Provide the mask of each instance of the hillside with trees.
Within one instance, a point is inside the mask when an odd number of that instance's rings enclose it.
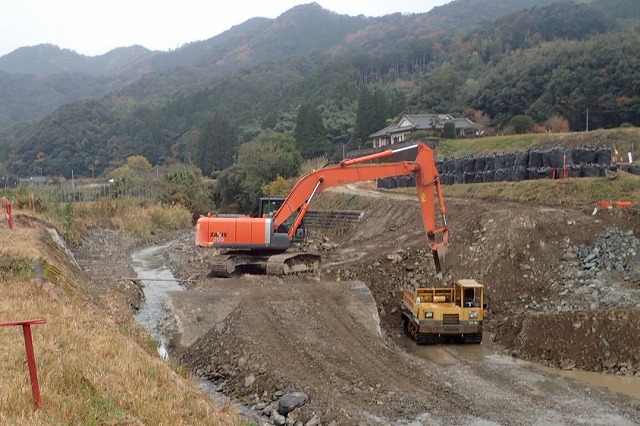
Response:
[[[115,49],[103,55],[92,57],[88,57],[69,50],[46,44],[29,47],[22,47],[0,58],[0,129],[23,121],[43,118],[60,106],[84,100],[98,98],[127,86],[140,78],[145,69],[139,67],[146,58],[154,53],[140,46]]]
[[[146,52],[119,67],[123,74],[84,75],[92,79],[106,79],[103,87],[94,83],[95,99],[63,105],[41,120],[4,128],[0,134],[0,153],[4,153],[0,171],[21,177],[37,173],[69,177],[72,169],[76,175],[100,175],[123,165],[131,154],[144,156],[153,165],[184,163],[198,166],[205,176],[218,175],[241,157],[241,147],[266,135],[282,135],[304,159],[322,154],[339,159],[345,150],[366,146],[368,136],[404,113],[448,113],[482,121],[495,133],[514,131],[509,125],[515,116],[525,116],[541,126],[553,120],[567,123],[571,130],[584,130],[587,108],[591,128],[612,128],[623,124],[640,125],[639,26],[640,3],[621,0],[598,0],[581,2],[457,0],[424,14],[395,14],[377,18],[343,16],[324,10],[316,4],[297,6],[275,19],[255,18],[207,41],[191,43],[171,52]],[[0,75],[0,87],[18,86],[18,79],[57,78],[65,73],[34,77],[8,73]],[[613,12],[618,6],[628,10],[623,19]],[[74,93],[72,79],[61,93]],[[135,80],[110,91],[127,78]]]

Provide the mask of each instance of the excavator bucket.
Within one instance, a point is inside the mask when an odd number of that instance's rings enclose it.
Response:
[[[434,261],[436,269],[437,276],[440,280],[447,269],[451,267],[453,263],[452,258],[455,256],[449,251],[447,246],[441,245],[435,250],[433,252]]]

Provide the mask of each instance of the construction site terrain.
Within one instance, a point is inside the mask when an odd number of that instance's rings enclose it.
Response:
[[[630,209],[585,210],[466,199],[446,199],[451,230],[450,258],[455,260],[444,277],[444,284],[468,277],[485,284],[488,303],[483,344],[419,346],[402,334],[399,306],[403,288],[439,286],[425,236],[417,200],[411,195],[346,188],[323,194],[341,209],[363,211],[359,220],[337,221],[330,226],[314,226],[309,249],[322,253],[323,269],[316,275],[285,277],[247,274],[230,278],[210,278],[207,273],[211,250],[194,247],[191,232],[175,242],[165,254],[177,278],[186,279],[186,291],[168,294],[166,330],[172,337],[172,353],[222,395],[242,405],[261,422],[276,424],[328,425],[403,424],[636,424],[640,413],[640,215]],[[275,414],[283,394],[304,395],[305,403],[282,417]]]

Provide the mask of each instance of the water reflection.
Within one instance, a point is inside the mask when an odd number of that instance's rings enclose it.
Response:
[[[149,332],[153,339],[159,342],[163,342],[166,338],[159,327],[165,314],[165,310],[164,306],[166,293],[174,291],[183,291],[184,289],[175,279],[172,273],[165,264],[163,253],[171,243],[164,243],[166,244],[151,246],[133,253],[132,258],[132,265],[137,274],[138,278],[142,279],[143,290],[145,297],[144,301],[140,304],[140,308],[136,315],[136,320]]]
[[[445,366],[457,364],[461,361],[481,361],[500,362],[500,360],[512,360],[512,358],[495,354],[491,347],[489,334],[485,331],[482,344],[478,345],[445,344],[437,345],[416,345],[415,341],[407,337],[395,338],[395,343],[406,352],[431,362],[437,365]],[[565,370],[549,367],[537,363],[513,359],[513,361],[556,376],[576,380],[591,385],[608,389],[614,392],[626,395],[640,400],[640,377],[618,376],[580,370]]]

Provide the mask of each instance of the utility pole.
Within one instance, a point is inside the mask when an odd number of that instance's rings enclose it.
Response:
[[[587,107],[586,112],[586,132],[590,131],[589,130],[589,110]]]

